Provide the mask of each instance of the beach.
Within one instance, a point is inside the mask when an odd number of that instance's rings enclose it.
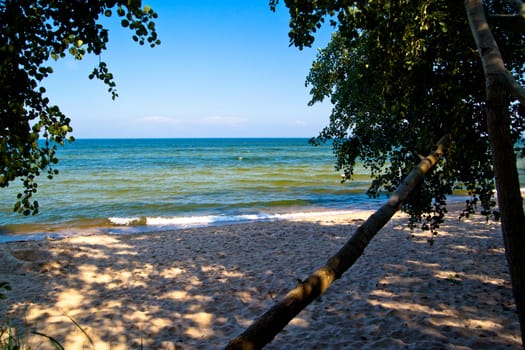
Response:
[[[75,236],[63,239],[5,243],[0,245],[0,281],[9,281],[13,289],[6,300],[0,302],[0,313],[3,322],[52,336],[67,349],[221,349],[303,279],[322,265],[335,253],[372,212],[366,209],[338,215],[318,215],[290,220],[246,223],[140,234]],[[317,300],[300,313],[265,349],[518,349],[521,345],[518,321],[513,300],[499,224],[477,216],[458,221],[458,211],[451,211],[432,245],[428,241],[430,233],[407,229],[405,216],[399,213],[380,231],[359,260]],[[32,335],[28,341],[37,349],[52,348],[42,336]]]

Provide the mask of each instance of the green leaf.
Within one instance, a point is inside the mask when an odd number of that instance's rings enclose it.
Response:
[[[31,199],[36,192],[38,176],[43,173],[50,177],[58,172],[51,167],[57,161],[53,149],[40,148],[39,144],[51,145],[63,145],[70,132],[69,121],[57,106],[51,105],[51,100],[44,95],[46,91],[43,79],[54,72],[48,62],[49,58],[57,60],[70,54],[76,59],[81,60],[88,52],[100,56],[107,47],[108,31],[103,25],[104,20],[99,17],[112,15],[110,8],[116,6],[122,25],[128,28],[132,22],[136,27],[133,33],[135,42],[143,43],[147,38],[148,30],[154,32],[151,18],[156,15],[151,8],[145,8],[143,13],[139,0],[129,0],[127,12],[124,8],[126,2],[67,1],[63,3],[52,1],[0,1],[0,5],[5,15],[2,23],[6,29],[2,34],[4,41],[9,44],[0,48],[0,53],[3,59],[1,66],[3,80],[0,86],[0,96],[4,96],[0,108],[10,118],[0,118],[0,157],[2,164],[0,175],[0,187],[6,187],[13,181],[20,179],[24,189],[18,194],[13,208],[15,212],[27,215],[31,213],[36,214],[39,209],[38,202]],[[115,87],[114,77],[109,71],[105,62],[101,62],[89,75],[90,79],[98,78],[107,86],[113,100],[118,96]],[[69,137],[68,141],[74,141],[74,137]]]

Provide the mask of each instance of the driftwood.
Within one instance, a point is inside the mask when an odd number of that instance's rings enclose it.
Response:
[[[300,283],[292,290],[278,303],[257,319],[241,334],[230,342],[225,349],[260,349],[273,340],[276,335],[303,309],[327,290],[329,286],[354,264],[361,255],[366,247],[376,234],[391,218],[399,209],[414,188],[421,183],[425,175],[437,162],[443,154],[446,146],[450,141],[450,136],[445,136],[439,141],[436,149],[433,153],[422,159],[415,169],[406,177],[386,203],[373,214],[359,227],[355,233],[337,253],[328,260],[327,264],[320,268],[308,277],[305,281]]]

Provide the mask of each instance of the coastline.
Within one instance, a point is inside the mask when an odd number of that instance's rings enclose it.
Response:
[[[337,251],[372,211],[364,210],[335,215],[215,226],[143,234],[74,236],[58,240],[16,242],[0,244],[0,281],[9,281],[14,289],[0,305],[1,319],[15,325],[27,324],[28,328],[55,337],[67,349],[90,348],[88,340],[67,316],[79,323],[94,341],[95,349],[130,349],[142,345],[148,349],[218,349],[223,347],[295,285],[297,278],[305,278]],[[407,230],[405,216],[399,212],[379,233],[356,264],[331,286],[325,295],[298,315],[265,349],[326,349],[349,348],[372,349],[519,349],[521,343],[499,225],[477,216],[458,222],[456,211],[452,208],[433,245],[428,244],[429,233]],[[38,349],[48,349],[41,338],[34,336],[30,340],[39,344]]]
[[[33,224],[4,226],[4,232],[0,231],[0,244],[23,241],[57,240],[75,236],[112,235],[146,234],[187,229],[243,224],[292,220],[302,220],[315,219],[322,216],[333,216],[346,215],[356,212],[364,211],[375,206],[379,207],[379,201],[376,200],[366,206],[361,204],[354,208],[332,208],[306,207],[296,211],[291,210],[271,213],[262,211],[243,214],[223,214],[159,217],[155,216],[151,217],[140,216],[134,217],[112,217],[105,219],[87,219],[82,222],[69,222],[58,224]]]

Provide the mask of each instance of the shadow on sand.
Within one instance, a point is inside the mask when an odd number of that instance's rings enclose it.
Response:
[[[93,349],[85,336],[67,316],[79,323],[95,343],[95,349],[214,349],[223,347],[296,284],[296,279],[306,277],[338,250],[360,222],[328,222],[268,222],[140,235],[75,237],[66,240],[10,243],[0,245],[0,281],[9,281],[14,290],[0,305],[0,318],[13,325],[39,331],[54,337],[68,349]],[[514,349],[520,348],[519,332],[498,224],[466,221],[459,224],[452,218],[432,246],[426,242],[427,234],[413,234],[406,230],[403,217],[396,216],[374,239],[358,262],[317,301],[304,310],[265,348],[274,349]],[[38,349],[48,349],[44,340],[33,337]]]

